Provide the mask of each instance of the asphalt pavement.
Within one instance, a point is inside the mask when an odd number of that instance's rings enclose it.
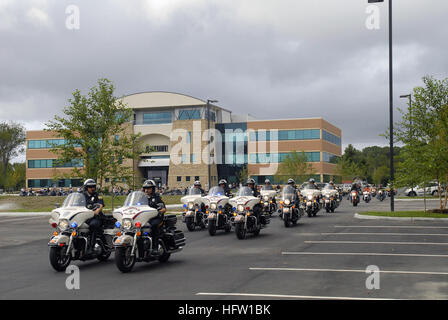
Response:
[[[112,257],[106,262],[71,262],[80,268],[80,290],[69,290],[65,287],[68,274],[55,272],[49,264],[47,245],[52,229],[48,224],[48,217],[0,217],[0,299],[268,299],[448,299],[448,223],[433,221],[410,222],[354,219],[354,213],[367,210],[389,210],[389,199],[381,203],[375,199],[370,203],[354,208],[346,199],[334,213],[319,212],[317,217],[309,218],[305,215],[294,228],[286,228],[277,216],[272,217],[271,224],[257,237],[249,237],[245,240],[238,240],[233,232],[227,234],[220,232],[213,238],[205,231],[188,232],[180,220],[177,225],[185,232],[187,244],[183,251],[172,255],[168,263],[137,263],[132,273],[122,274],[116,267]],[[379,271],[379,289],[367,289],[366,281],[370,275],[365,272],[368,266],[377,266]],[[397,201],[396,210],[422,209],[423,201]]]

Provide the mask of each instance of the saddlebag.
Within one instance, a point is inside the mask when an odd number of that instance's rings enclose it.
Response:
[[[184,247],[185,245],[186,240],[183,232],[179,230],[172,230],[174,231],[165,233],[163,237],[164,237],[165,243],[167,243],[170,249],[176,249],[180,247]]]

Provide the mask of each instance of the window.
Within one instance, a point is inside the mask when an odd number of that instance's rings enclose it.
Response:
[[[250,154],[249,157],[250,163],[255,164],[277,163],[281,163],[286,157],[290,155],[290,153],[275,153],[271,154],[267,153],[269,154]],[[320,162],[320,152],[305,152],[306,157],[307,155],[308,162]]]
[[[323,161],[328,163],[337,164],[338,160],[339,160],[339,156],[334,155],[329,153],[324,152],[322,153]]]
[[[162,124],[171,123],[172,119],[171,112],[155,112],[151,113],[144,113],[143,116],[143,124]]]
[[[322,136],[323,140],[324,140],[337,145],[340,146],[341,146],[341,138],[325,130],[322,130]]]
[[[199,181],[199,176],[195,176],[195,181]]]
[[[278,130],[278,141],[289,140],[316,140],[320,139],[320,129],[307,129],[303,130]],[[272,140],[271,137],[271,133],[268,129],[265,134],[263,131],[257,132],[251,132],[250,137],[250,141],[274,141],[276,135],[272,135]]]
[[[77,159],[79,160],[75,159],[70,162],[66,163],[60,163],[59,161],[51,159],[43,159],[41,160],[28,160],[28,168],[59,168],[84,167],[83,162],[84,161]]]
[[[190,176],[186,176],[186,181],[189,182],[191,178]]]
[[[177,182],[181,182],[182,181],[182,177],[181,176],[177,176]]]
[[[190,144],[191,142],[191,132],[189,132],[191,131],[187,132],[187,143]]]
[[[200,110],[190,109],[186,109],[188,110],[180,110],[179,112],[178,119],[181,120],[186,120],[201,119]]]

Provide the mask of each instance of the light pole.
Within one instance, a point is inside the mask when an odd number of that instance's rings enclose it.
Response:
[[[215,103],[219,102],[216,100],[212,100],[208,99],[207,102],[207,119],[208,137],[208,180],[208,188],[210,191],[211,185],[211,178],[210,159],[210,142],[211,138],[210,133],[210,105],[211,103]]]
[[[393,131],[393,41],[393,37],[392,29],[393,31],[392,16],[393,16],[392,11],[392,0],[389,0],[389,121],[390,133],[389,131],[390,141],[390,171],[391,185],[394,180],[394,149],[393,138],[394,140]],[[394,210],[394,197],[393,186],[392,184],[390,208],[393,213]],[[368,0],[368,3],[375,3],[384,2],[384,0]]]

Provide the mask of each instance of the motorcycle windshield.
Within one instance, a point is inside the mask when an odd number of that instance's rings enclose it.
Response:
[[[193,187],[190,187],[188,194],[189,195],[201,195],[201,189],[197,188],[196,189],[193,185]]]
[[[222,187],[216,186],[211,188],[208,195],[211,196],[221,196],[225,195],[225,193]]]
[[[302,186],[302,190],[316,190],[318,189],[316,185],[315,184],[311,184],[309,183],[307,184],[306,184]]]
[[[246,186],[245,186],[243,187],[242,187],[238,190],[237,195],[238,196],[253,196],[253,190],[250,188]]]
[[[335,190],[335,187],[329,184],[326,184],[323,189],[326,190]]]
[[[261,190],[262,191],[270,191],[274,190],[272,186],[273,185],[266,185],[268,186],[263,186]]]
[[[62,206],[63,207],[86,207],[86,200],[84,194],[80,193],[72,193],[66,198]]]
[[[128,195],[125,201],[123,206],[125,207],[132,206],[143,206],[148,205],[148,199],[147,195],[143,192],[139,191],[134,191]]]
[[[282,194],[282,199],[284,200],[288,199],[291,200],[295,200],[297,195],[295,188],[294,188],[291,186],[287,186],[283,189]]]

